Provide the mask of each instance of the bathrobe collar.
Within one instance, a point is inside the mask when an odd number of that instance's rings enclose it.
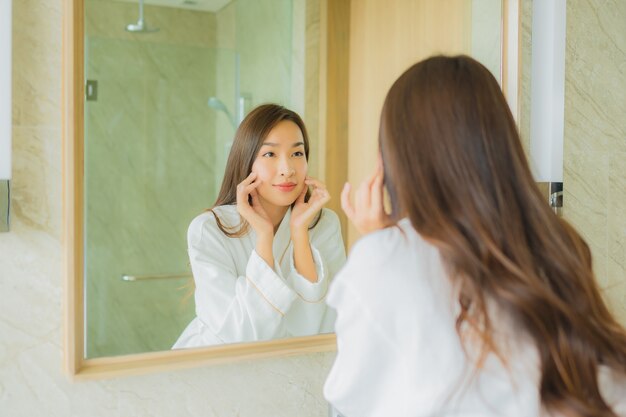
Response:
[[[276,261],[280,262],[283,254],[288,246],[291,238],[290,233],[290,225],[291,207],[289,207],[282,220],[275,234],[273,242],[273,254]]]

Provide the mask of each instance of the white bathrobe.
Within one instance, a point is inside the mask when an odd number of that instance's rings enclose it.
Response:
[[[327,303],[338,311],[336,327],[338,354],[324,388],[324,396],[344,417],[388,417],[481,416],[532,417],[543,416],[538,389],[539,380],[538,353],[531,340],[503,314],[490,314],[496,328],[494,337],[508,359],[509,371],[492,354],[475,379],[471,379],[471,367],[464,353],[455,329],[455,320],[460,310],[455,292],[444,270],[438,249],[423,240],[411,225],[407,218],[398,225],[366,236],[355,244],[344,267],[335,278],[329,292]],[[600,373],[601,386],[606,400],[617,407],[618,414],[626,416],[625,381],[602,367]]]
[[[319,223],[308,232],[318,278],[317,283],[312,283],[298,273],[294,266],[293,251],[289,226],[291,209],[289,209],[278,228],[273,241],[274,268],[270,267],[255,251],[256,235],[252,227],[247,235],[237,238],[229,238],[218,228],[213,212],[202,213],[191,222],[188,231],[188,251],[195,284],[196,317],[187,327],[174,345],[174,349],[310,335],[334,331],[335,313],[325,303],[329,281],[345,262],[345,253],[338,216],[329,209],[323,209]],[[240,217],[234,205],[219,206],[214,209],[224,226],[239,225]]]

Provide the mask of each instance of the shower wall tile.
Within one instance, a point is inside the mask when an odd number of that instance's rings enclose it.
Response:
[[[131,42],[123,40],[90,37],[87,45],[90,53],[87,77],[99,80],[99,100],[86,103],[86,160],[88,324],[88,353],[90,357],[168,349],[193,315],[193,303],[182,304],[186,291],[175,290],[189,280],[180,280],[127,283],[121,280],[123,274],[142,275],[189,274],[185,236],[189,221],[206,207],[213,192],[213,114],[206,104],[207,98],[214,94],[215,49],[204,47]],[[123,63],[132,62],[135,67],[130,70]],[[146,310],[144,303],[155,307]]]
[[[469,50],[471,51],[471,56],[479,61],[488,68],[493,75],[500,81],[501,59],[501,42],[502,0],[473,0],[471,3],[471,46]]]
[[[241,57],[241,92],[251,94],[253,106],[270,102],[286,105],[290,105],[290,85],[289,81],[291,72],[291,28],[281,22],[291,21],[292,13],[291,1],[285,1],[277,2],[269,0],[238,0],[236,4],[237,10],[236,47]],[[263,26],[257,23],[263,21]]]
[[[291,0],[292,7],[291,22],[291,45],[290,54],[291,58],[290,87],[290,108],[304,117],[305,99],[305,73],[306,51],[306,0]]]
[[[237,10],[235,1],[231,1],[216,13],[216,44],[218,48],[229,49],[235,50],[236,46],[236,12]]]
[[[320,72],[321,56],[322,50],[326,50],[320,44],[320,4],[319,0],[308,0],[306,4],[305,29],[305,40],[304,91],[305,96],[304,101],[304,113],[303,118],[306,124],[311,143],[311,150],[312,160],[309,169],[312,177],[319,177],[324,170],[325,149],[322,142],[322,136],[325,132],[320,132],[320,113],[326,110],[325,106],[320,104]]]
[[[136,10],[136,4],[89,0],[87,10],[86,77],[98,81],[98,100],[86,102],[85,114],[86,150],[86,199],[87,351],[89,357],[116,355],[169,349],[193,316],[194,301],[185,299],[190,278],[125,283],[121,278],[124,274],[141,275],[190,274],[186,249],[186,231],[190,220],[207,207],[214,196],[215,114],[207,105],[207,99],[215,94],[216,54],[215,14],[160,7],[145,8],[147,23],[162,29],[155,33],[133,34],[125,32],[123,22],[129,22]]]
[[[218,53],[216,59],[216,70],[215,74],[216,82],[216,97],[223,102],[234,118],[235,111],[236,77],[236,44],[237,40],[236,33],[237,9],[236,2],[231,2],[216,14],[217,28],[217,43]],[[220,189],[231,143],[234,137],[236,127],[228,116],[223,112],[214,110],[215,116],[215,132],[214,183],[216,191]],[[212,205],[215,201],[210,201],[208,205]]]

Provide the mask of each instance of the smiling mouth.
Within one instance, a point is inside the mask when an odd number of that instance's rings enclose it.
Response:
[[[281,191],[284,192],[290,192],[294,190],[297,184],[291,183],[287,183],[289,184],[278,184],[273,186],[277,188]]]

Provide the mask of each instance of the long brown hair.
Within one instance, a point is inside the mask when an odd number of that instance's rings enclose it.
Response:
[[[457,331],[463,341],[463,329],[472,328],[481,336],[483,349],[498,354],[492,335],[493,326],[487,313],[487,300],[507,312],[531,336],[539,352],[541,377],[539,390],[544,407],[578,416],[616,416],[600,394],[597,375],[599,364],[626,374],[626,331],[610,313],[601,296],[593,273],[590,249],[573,227],[553,213],[533,180],[512,115],[496,80],[484,66],[468,56],[436,56],[417,63],[406,71],[392,86],[386,98],[382,112],[379,139],[385,170],[385,177],[394,219],[407,216],[419,234],[438,247],[450,277],[460,289],[461,312],[457,320]],[[411,187],[396,187],[396,184],[411,184]]]
[[[237,198],[236,193],[237,185],[243,181],[251,172],[253,164],[265,139],[271,130],[281,121],[290,121],[296,124],[302,132],[306,160],[309,160],[309,139],[305,125],[300,116],[295,112],[277,104],[264,104],[253,109],[242,121],[235,134],[227,162],[221,188],[214,204],[209,210],[214,214],[217,224],[221,231],[229,237],[239,237],[244,235],[248,232],[249,224],[241,217],[239,225],[224,225],[213,208],[223,205],[236,205]],[[319,215],[310,227],[314,227],[320,219]],[[311,192],[307,191],[306,201],[309,197]]]

